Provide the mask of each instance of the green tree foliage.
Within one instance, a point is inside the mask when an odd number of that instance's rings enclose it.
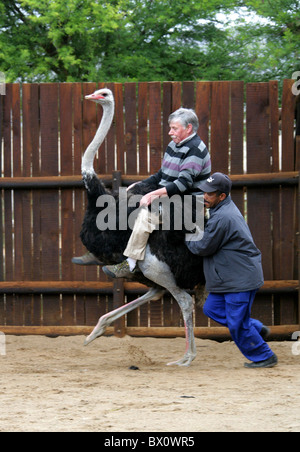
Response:
[[[106,81],[195,80],[205,79],[214,80],[242,79],[246,81],[278,78],[279,67],[281,77],[290,77],[292,68],[297,70],[295,61],[299,39],[299,23],[296,0],[273,0],[269,2],[256,0],[234,2],[230,0],[21,0],[0,0],[0,71],[4,72],[7,81],[45,82],[50,81]],[[252,11],[269,21],[264,24],[247,22],[244,15],[239,14],[243,11]],[[235,21],[226,23],[230,13],[236,11]]]
[[[257,80],[262,80],[291,78],[293,72],[300,69],[300,5],[299,0],[248,0],[241,2],[242,8],[239,9],[240,14],[240,18],[237,22],[237,26],[231,29],[230,32],[242,45],[242,52],[238,52],[242,60],[242,65],[252,77]],[[249,16],[253,18],[253,12],[258,20],[249,22]],[[248,14],[242,14],[247,11]]]

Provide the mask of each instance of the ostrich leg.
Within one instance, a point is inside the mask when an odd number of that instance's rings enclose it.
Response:
[[[181,309],[183,316],[185,328],[186,346],[185,352],[184,356],[180,360],[168,363],[167,365],[189,366],[196,356],[196,349],[194,337],[193,326],[193,300],[191,296],[180,288],[176,287],[173,289],[169,288],[170,293],[171,293],[178,303]]]
[[[159,300],[162,296],[165,290],[160,288],[152,288],[142,296],[135,300],[102,316],[99,320],[97,324],[89,336],[88,335],[83,345],[87,345],[95,339],[103,334],[105,330],[109,325],[120,317],[124,315],[142,305],[148,301],[155,300]]]
[[[169,363],[168,365],[189,366],[196,356],[196,351],[193,327],[193,299],[187,292],[177,286],[175,279],[168,265],[162,261],[158,260],[156,256],[151,254],[149,246],[147,246],[144,260],[139,262],[138,264],[144,275],[151,280],[168,290],[178,303],[180,307],[183,317],[185,326],[186,342],[186,349],[183,358],[177,361]]]

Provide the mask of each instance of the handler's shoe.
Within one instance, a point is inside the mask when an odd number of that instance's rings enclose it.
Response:
[[[112,278],[126,278],[130,277],[134,274],[134,270],[130,272],[130,268],[127,259],[119,264],[113,265],[104,266],[102,269],[106,275]]]
[[[278,359],[276,355],[274,353],[271,357],[265,360],[261,361],[248,363],[244,363],[244,367],[251,368],[269,368],[273,367],[278,363]]]
[[[103,262],[99,261],[92,253],[88,252],[83,255],[79,257],[73,257],[71,261],[72,261],[72,263],[79,265],[103,265]]]

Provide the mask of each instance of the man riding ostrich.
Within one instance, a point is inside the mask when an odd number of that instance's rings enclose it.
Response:
[[[182,312],[186,334],[186,350],[183,359],[170,363],[188,367],[196,356],[193,328],[193,299],[185,290],[194,288],[198,284],[204,285],[202,258],[191,253],[185,245],[186,230],[165,230],[159,227],[161,220],[161,209],[147,209],[154,202],[176,194],[181,195],[190,194],[192,198],[200,194],[199,184],[209,177],[211,168],[210,157],[205,145],[197,134],[198,118],[193,110],[181,108],[170,115],[169,120],[171,141],[166,149],[161,168],[157,173],[142,182],[129,186],[127,193],[128,201],[135,195],[140,195],[140,208],[132,231],[119,228],[101,230],[97,226],[97,217],[103,208],[98,200],[101,196],[110,194],[98,178],[93,167],[94,157],[110,128],[114,113],[114,98],[110,89],[103,88],[84,98],[100,103],[103,109],[102,119],[94,138],[84,153],[82,160],[82,174],[87,193],[88,203],[80,235],[82,242],[95,259],[107,265],[103,269],[110,277],[122,277],[141,282],[151,287],[147,293],[135,300],[101,317],[92,332],[85,340],[86,345],[104,333],[106,327],[118,318],[150,300],[159,300],[166,289],[177,300]],[[118,215],[118,195],[112,195],[117,205],[115,211]],[[128,215],[135,209],[128,209]]]

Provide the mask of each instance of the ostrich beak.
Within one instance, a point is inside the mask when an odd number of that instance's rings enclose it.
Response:
[[[95,100],[104,99],[104,96],[100,95],[102,94],[92,93],[94,94],[87,95],[86,94],[85,99],[91,100]]]

